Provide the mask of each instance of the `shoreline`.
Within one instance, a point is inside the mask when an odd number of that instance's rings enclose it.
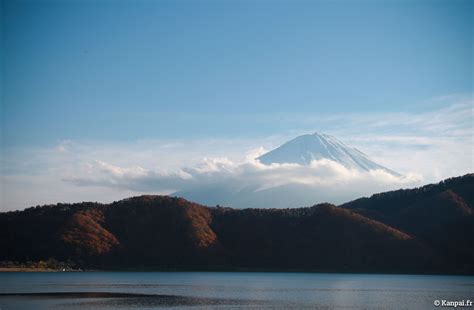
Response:
[[[47,268],[26,267],[0,267],[0,273],[17,272],[61,272],[63,271],[59,269]]]
[[[436,276],[474,276],[474,274],[466,273],[447,273],[439,272],[413,273],[396,271],[392,272],[386,271],[352,271],[322,270],[282,270],[260,269],[209,269],[205,270],[189,269],[70,269],[62,270],[64,269],[45,268],[23,267],[0,267],[0,273],[25,273],[68,272],[117,272],[131,273],[135,272],[139,273],[148,272],[152,273],[155,272],[197,272],[224,273],[228,272],[237,273],[309,273],[332,274],[356,274],[379,275],[413,275]]]

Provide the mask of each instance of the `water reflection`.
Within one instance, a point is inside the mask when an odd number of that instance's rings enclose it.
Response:
[[[433,300],[442,298],[455,300],[468,299],[473,300],[474,277],[464,276],[377,275],[353,274],[279,273],[186,272],[84,272],[80,273],[22,273],[0,274],[0,309],[95,309],[149,309],[158,308],[187,309],[191,306],[195,309],[215,309],[254,308],[277,309],[289,308],[300,309],[398,309],[402,308],[433,309]]]

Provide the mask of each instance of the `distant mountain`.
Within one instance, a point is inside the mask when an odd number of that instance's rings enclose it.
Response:
[[[401,175],[370,160],[367,155],[355,148],[348,146],[336,138],[332,136],[324,134],[315,133],[313,134],[307,134],[299,136],[285,143],[279,147],[257,158],[262,163],[268,165],[275,163],[283,164],[284,163],[294,163],[302,165],[310,165],[312,161],[317,160],[326,159],[334,161],[350,169],[356,169],[362,171],[367,171],[379,169],[386,171],[394,175]]]
[[[209,205],[222,204],[237,208],[251,207],[256,208],[268,208],[269,206],[277,208],[291,208],[301,206],[309,206],[317,202],[341,203],[362,196],[391,189],[399,188],[400,183],[380,182],[374,181],[369,185],[364,185],[362,180],[355,182],[349,186],[344,187],[321,184],[314,186],[300,182],[289,181],[280,185],[271,186],[267,188],[263,186],[252,184],[240,184],[227,178],[226,182],[218,182],[211,184],[198,184],[194,187],[178,191],[173,194],[190,200]],[[330,178],[321,175],[309,166],[313,160],[319,160],[324,159],[333,161],[342,165],[347,168],[363,172],[374,170],[382,170],[399,178],[400,174],[374,162],[359,150],[348,146],[334,137],[324,134],[315,133],[300,136],[257,158],[264,165],[291,163],[302,165],[308,172],[307,176],[321,178],[331,182]],[[365,180],[369,179],[371,175],[367,174]]]
[[[474,229],[473,202],[474,174],[411,190],[394,191],[356,200],[337,207],[328,203],[306,208],[284,209],[237,209],[204,206],[179,198],[164,196],[144,196],[131,198],[109,204],[87,203],[61,204],[30,208],[23,211],[0,213],[0,261],[36,261],[51,258],[75,263],[82,267],[107,269],[238,270],[249,269],[390,272],[426,273],[432,272],[474,274]]]

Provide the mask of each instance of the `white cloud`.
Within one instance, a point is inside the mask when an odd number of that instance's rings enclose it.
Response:
[[[238,163],[233,162],[226,158],[207,158],[197,166],[180,169],[172,173],[166,173],[149,170],[139,167],[122,168],[101,162],[96,162],[90,176],[80,176],[67,179],[67,181],[83,186],[96,186],[111,187],[142,192],[151,191],[172,191],[171,188],[188,198],[193,198],[202,203],[209,204],[217,203],[241,207],[245,207],[250,197],[258,195],[260,203],[250,202],[250,206],[267,207],[280,207],[301,206],[305,204],[321,202],[319,199],[339,204],[349,198],[353,199],[363,195],[367,195],[374,191],[379,191],[419,185],[422,177],[418,175],[398,177],[381,170],[374,170],[367,172],[349,169],[336,162],[324,159],[312,162],[308,167],[296,164],[278,164],[264,165],[253,158],[249,158],[242,162]],[[276,188],[283,189],[278,193],[288,196],[294,196],[290,206],[274,201],[275,193],[269,193],[266,197],[264,193]],[[295,195],[295,191],[288,192],[287,186],[298,187],[298,194],[305,189],[310,193],[302,196]],[[201,191],[208,191],[207,197],[196,197]],[[326,190],[333,187],[338,188],[337,192]],[[214,196],[213,192],[218,192],[219,199]],[[246,196],[239,199],[239,195]],[[320,193],[324,190],[325,194]],[[224,196],[220,195],[225,192]]]
[[[472,98],[455,98],[451,96],[424,104],[432,110],[423,112],[339,114],[311,116],[306,115],[270,116],[261,117],[263,121],[273,121],[286,122],[285,128],[294,128],[271,137],[235,138],[144,140],[122,143],[66,140],[51,148],[3,149],[0,168],[1,210],[24,208],[36,204],[90,200],[105,202],[145,193],[164,194],[176,191],[187,192],[200,199],[219,188],[220,194],[211,202],[225,204],[224,197],[230,188],[260,195],[271,192],[277,199],[286,200],[278,195],[285,188],[296,186],[302,189],[299,194],[313,193],[306,198],[307,204],[328,200],[332,202],[341,202],[358,196],[400,187],[409,187],[439,181],[445,178],[473,172],[474,166],[473,147],[474,143]],[[380,170],[365,173],[349,170],[331,161],[318,161],[307,167],[289,164],[264,166],[253,159],[297,135],[317,130],[334,135],[349,145],[357,147],[378,163],[403,174],[406,178],[398,179]],[[252,196],[257,201],[261,201],[261,196]],[[287,197],[287,202],[294,197]]]

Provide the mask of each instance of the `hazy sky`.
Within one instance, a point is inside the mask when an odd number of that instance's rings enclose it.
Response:
[[[358,147],[383,164],[403,172],[420,174],[426,182],[473,171],[473,1],[463,1],[136,1],[4,1],[2,5],[1,88],[1,209],[23,208],[38,203],[85,200],[107,201],[139,192],[136,188],[84,187],[67,180],[85,174],[99,162],[125,168],[138,167],[147,171],[167,170],[195,164],[205,157],[225,157],[233,161],[241,160],[247,152],[263,147],[269,149],[298,134],[317,130],[333,134]],[[160,192],[147,189],[142,192]]]

